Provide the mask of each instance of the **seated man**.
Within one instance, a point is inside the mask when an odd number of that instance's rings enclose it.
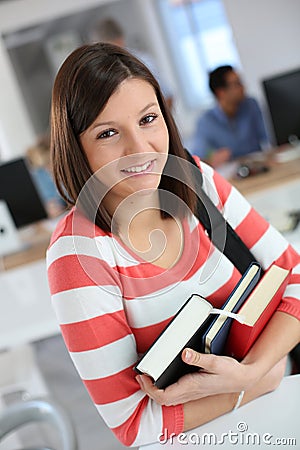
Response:
[[[269,146],[268,139],[261,111],[255,99],[246,96],[244,87],[237,73],[230,65],[226,66],[221,66],[212,71],[209,76],[209,86],[216,99],[217,103],[215,107],[205,112],[199,119],[196,126],[192,151],[214,167],[218,167],[228,160],[261,150]]]

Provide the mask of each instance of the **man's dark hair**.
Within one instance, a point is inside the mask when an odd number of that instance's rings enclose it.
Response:
[[[209,73],[209,87],[213,94],[216,95],[216,90],[220,88],[224,88],[227,86],[226,75],[234,70],[232,66],[228,65],[223,65],[225,66],[220,66],[215,69]]]

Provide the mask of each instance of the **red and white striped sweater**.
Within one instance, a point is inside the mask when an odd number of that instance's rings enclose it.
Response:
[[[71,357],[99,413],[121,442],[129,446],[138,446],[157,441],[159,433],[167,429],[169,434],[183,432],[183,405],[166,407],[159,405],[145,395],[139,388],[133,367],[139,355],[147,349],[185,301],[193,292],[198,292],[218,308],[222,305],[240,277],[239,273],[229,260],[212,245],[202,226],[194,216],[183,221],[184,247],[179,261],[171,268],[166,270],[144,261],[131,252],[118,238],[101,230],[73,209],[59,224],[53,235],[47,254],[48,274],[53,306],[60,324],[63,336]],[[201,162],[204,181],[203,188],[222,212],[227,220],[266,270],[275,262],[283,268],[292,268],[292,274],[279,309],[300,319],[300,257],[282,236],[262,218],[232,186],[210,167]]]

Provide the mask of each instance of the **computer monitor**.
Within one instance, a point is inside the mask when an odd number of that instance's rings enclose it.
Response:
[[[266,98],[274,131],[274,133],[277,145],[280,145],[296,141],[300,139],[300,67],[299,69],[291,71],[271,77],[262,81],[262,83]]]
[[[25,226],[47,218],[47,213],[44,206],[29,170],[26,160],[23,158],[19,158],[0,164],[0,199],[5,201],[15,224],[18,229]]]

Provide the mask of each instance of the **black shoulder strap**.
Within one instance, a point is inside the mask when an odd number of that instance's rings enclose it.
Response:
[[[198,169],[193,171],[193,175],[195,179],[198,202],[197,203],[197,217],[204,227],[213,243],[234,265],[242,274],[246,271],[250,264],[256,260],[248,248],[226,220],[203,189],[202,184],[203,180],[202,175],[194,159],[186,149],[186,151],[188,160]]]

